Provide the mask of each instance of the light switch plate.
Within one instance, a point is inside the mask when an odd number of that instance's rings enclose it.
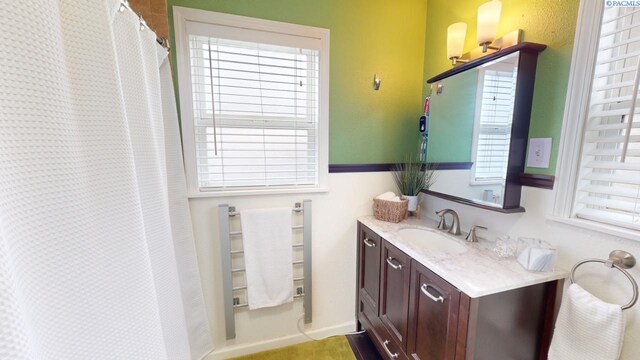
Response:
[[[530,138],[528,148],[527,163],[527,167],[536,168],[549,168],[549,163],[552,144],[552,138]]]

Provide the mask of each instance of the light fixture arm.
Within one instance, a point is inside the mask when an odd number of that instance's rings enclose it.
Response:
[[[451,57],[450,59],[452,63],[452,66],[454,66],[458,64],[459,63],[466,63],[470,61],[466,59],[462,59],[458,57]]]
[[[519,29],[510,32],[491,42],[484,44],[480,44],[480,46],[458,56],[454,60],[450,53],[448,57],[454,67],[456,64],[474,60],[483,56],[488,55],[488,50],[502,50],[507,49],[522,42],[523,40],[523,31]],[[486,44],[486,51],[484,48]]]
[[[489,49],[493,50],[497,50],[496,51],[501,49],[501,47],[492,45],[493,43],[486,42],[481,44],[482,48],[482,53],[486,53]]]

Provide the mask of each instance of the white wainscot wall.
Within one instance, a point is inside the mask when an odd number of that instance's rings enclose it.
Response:
[[[329,192],[312,194],[272,195],[191,199],[190,203],[199,265],[207,310],[215,347],[214,351],[206,360],[222,359],[289,345],[308,340],[297,330],[297,322],[303,313],[302,300],[296,300],[291,304],[273,308],[250,311],[245,308],[236,312],[236,340],[225,341],[222,283],[217,213],[219,204],[230,204],[239,209],[291,206],[305,199],[312,199],[313,206],[313,323],[305,327],[305,331],[315,337],[320,337],[348,332],[355,330],[356,246],[356,217],[372,214],[372,198],[384,192],[395,190],[390,172],[329,174]]]
[[[587,258],[607,258],[610,251],[616,249],[626,250],[634,255],[640,260],[640,236],[637,241],[610,236],[558,223],[547,219],[552,213],[554,197],[553,191],[523,186],[521,205],[526,209],[526,213],[512,214],[504,214],[479,209],[426,195],[422,200],[423,213],[435,221],[435,211],[445,208],[452,208],[459,214],[463,231],[467,231],[472,224],[483,225],[489,228],[488,232],[479,231],[479,236],[492,240],[499,234],[507,234],[516,238],[520,236],[541,238],[558,248],[558,261],[557,266],[569,270],[578,261]],[[576,273],[576,282],[595,295],[608,302],[620,304],[626,304],[631,298],[632,290],[628,280],[618,271],[604,268],[602,264],[584,264]],[[640,358],[640,302],[625,312],[627,324],[624,346],[621,360],[632,360]],[[640,282],[640,264],[629,271]],[[566,280],[565,287],[570,283]]]
[[[206,360],[222,359],[298,343],[307,340],[298,330],[296,324],[303,312],[301,300],[297,300],[291,305],[255,311],[241,310],[236,313],[236,341],[225,341],[221,270],[217,220],[218,204],[232,204],[238,209],[289,206],[304,199],[313,199],[313,324],[304,327],[312,336],[319,337],[352,331],[355,325],[356,231],[356,217],[371,214],[372,198],[381,193],[395,190],[390,173],[375,173],[329,174],[330,188],[329,193],[213,198],[199,198],[190,200],[200,270],[209,319],[216,349]],[[582,258],[605,258],[612,249],[624,249],[640,258],[640,242],[596,233],[547,220],[553,209],[553,191],[524,187],[522,203],[527,212],[520,214],[502,214],[466,206],[430,196],[422,196],[423,214],[433,218],[435,210],[451,208],[459,213],[464,231],[474,224],[489,226],[490,230],[479,235],[493,240],[498,234],[541,238],[554,245],[559,251],[558,266],[567,269]],[[631,290],[627,279],[616,271],[607,269],[597,264],[585,264],[580,269],[576,279],[583,287],[605,300],[614,303],[625,303],[630,299]],[[625,343],[621,360],[632,360],[640,357],[640,303],[626,312],[627,324]],[[640,267],[629,270],[640,281]]]

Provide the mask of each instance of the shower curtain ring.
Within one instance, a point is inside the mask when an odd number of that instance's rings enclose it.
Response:
[[[145,20],[143,19],[141,15],[139,15],[139,21],[140,27],[140,31],[142,31],[147,27],[146,24]]]
[[[119,6],[118,11],[122,13],[123,11],[124,13],[125,9],[130,8],[128,0],[121,0],[120,3],[120,8]]]

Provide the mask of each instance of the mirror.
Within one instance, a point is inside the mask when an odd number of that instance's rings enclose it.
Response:
[[[441,164],[436,181],[426,193],[490,209],[524,211],[519,205],[520,197],[520,186],[518,176],[523,170],[529,124],[537,51],[524,51],[527,42],[462,65],[429,80],[432,86],[430,105],[429,138],[427,150],[427,162]],[[533,44],[544,49],[543,45]]]

